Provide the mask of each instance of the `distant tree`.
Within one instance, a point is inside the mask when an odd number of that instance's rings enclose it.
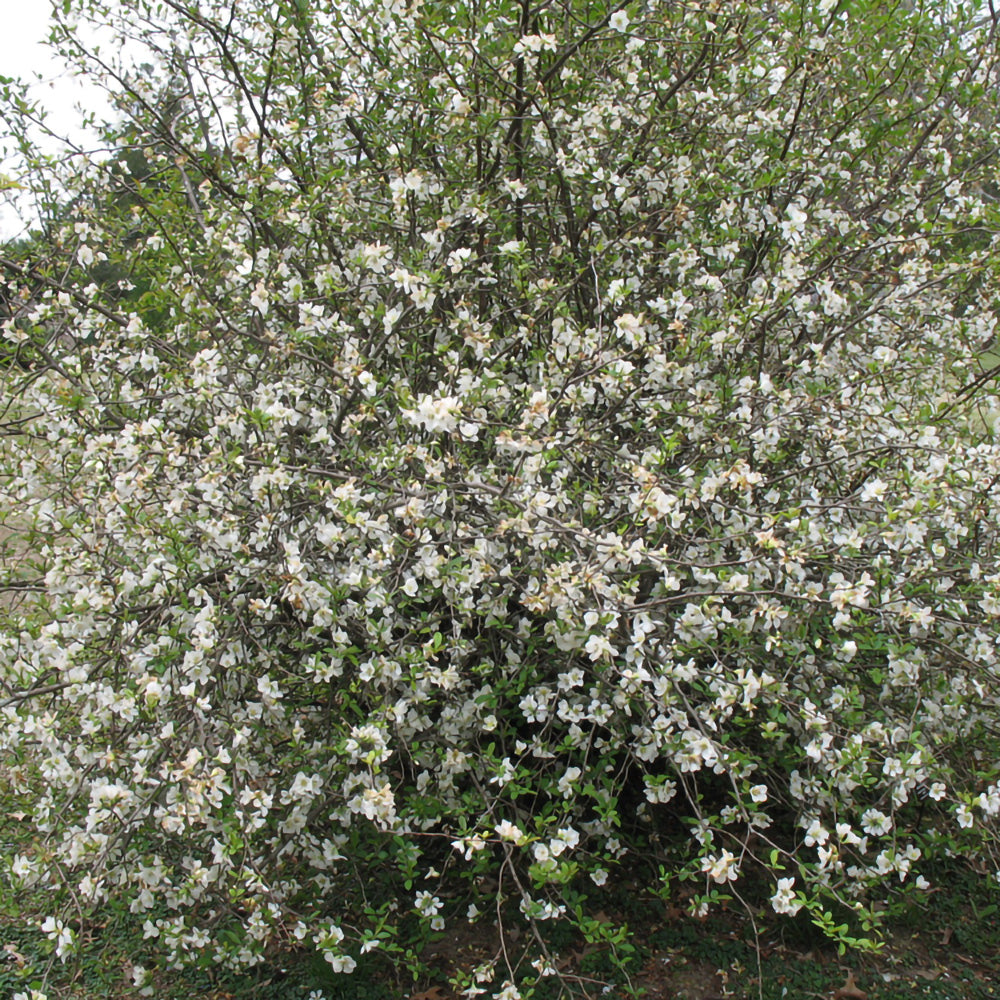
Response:
[[[120,95],[127,146],[115,159],[57,179],[74,212],[50,237],[66,269],[5,332],[12,341],[55,326],[75,339],[37,376],[8,386],[31,430],[11,437],[6,500],[35,509],[45,600],[0,642],[4,745],[35,760],[46,785],[32,812],[45,846],[10,863],[14,878],[53,885],[52,939],[63,956],[75,945],[58,907],[127,900],[166,962],[260,963],[269,946],[311,947],[342,973],[373,952],[418,965],[412,942],[457,921],[499,918],[505,948],[477,981],[509,999],[549,974],[580,985],[544,945],[546,921],[572,925],[627,967],[629,938],[602,918],[601,886],[648,862],[655,893],[692,879],[696,912],[730,897],[784,915],[801,910],[845,944],[874,935],[885,898],[925,892],[932,858],[997,859],[1000,451],[992,430],[997,374],[980,364],[997,319],[996,25],[970,6],[850,0],[759,3],[399,2],[337,4],[71,0],[55,24],[72,56],[77,20],[115,24],[153,69],[136,75],[79,51],[80,64]]]

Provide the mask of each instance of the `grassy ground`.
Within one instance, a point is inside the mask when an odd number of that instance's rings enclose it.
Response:
[[[877,954],[839,956],[804,919],[756,926],[740,911],[722,911],[700,921],[688,915],[680,898],[674,903],[657,899],[639,883],[621,886],[607,901],[610,918],[628,921],[639,949],[628,973],[632,990],[654,1000],[716,1000],[720,998],[827,998],[831,1000],[902,1000],[912,998],[971,1000],[1000,997],[1000,922],[995,891],[988,889],[984,877],[958,869],[941,873],[940,889],[930,892],[922,909],[910,911],[890,925],[883,949]],[[469,968],[494,956],[496,944],[483,929],[461,927],[439,936],[426,955],[435,978],[416,979],[375,959],[349,976],[334,976],[323,962],[306,954],[289,954],[252,976],[233,976],[208,970],[157,974],[153,996],[159,1000],[316,1000],[456,1000],[456,995],[439,985],[443,974]],[[0,903],[0,997],[11,997],[32,987],[44,990],[50,1000],[123,1000],[140,996],[132,980],[133,963],[143,950],[140,926],[128,913],[110,909],[104,920],[83,927],[81,954],[65,965],[53,960],[50,945],[37,926],[45,896],[19,897],[4,887]],[[587,983],[578,995],[623,1000],[629,994],[605,954],[567,936],[559,940],[557,927],[552,945],[559,951],[563,972]]]

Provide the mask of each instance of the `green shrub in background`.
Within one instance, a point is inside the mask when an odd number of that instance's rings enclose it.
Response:
[[[587,885],[613,885],[640,850],[670,880],[694,879],[696,911],[730,898],[783,915],[803,909],[842,943],[869,942],[887,898],[929,888],[922,866],[936,856],[988,860],[983,878],[996,879],[1000,453],[992,432],[994,376],[978,362],[996,327],[996,25],[971,7],[871,2],[507,3],[162,3],[67,0],[52,30],[69,57],[116,93],[123,120],[108,131],[110,161],[38,161],[20,181],[60,198],[31,269],[9,261],[11,314],[3,329],[28,371],[11,377],[6,500],[22,507],[45,591],[2,638],[2,743],[44,787],[31,809],[38,849],[8,858],[8,878],[52,889],[46,930],[61,957],[75,950],[79,913],[127,903],[161,963],[252,966],[284,946],[314,948],[338,974],[381,952],[416,967],[427,936],[467,921],[498,924],[503,948],[463,986],[510,1000],[558,970],[544,930],[563,923],[627,961],[629,934],[589,908]],[[77,44],[88,20],[117,25],[122,48],[89,54]]]

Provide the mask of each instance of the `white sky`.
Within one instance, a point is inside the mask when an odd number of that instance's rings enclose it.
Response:
[[[30,96],[49,110],[48,125],[56,135],[65,136],[86,148],[94,142],[80,127],[80,113],[74,109],[79,106],[109,115],[109,106],[99,88],[88,86],[80,79],[66,76],[61,62],[41,41],[47,36],[50,4],[47,0],[0,0],[0,12],[3,16],[0,32],[0,75],[20,78],[31,84]],[[0,197],[0,241],[16,236],[28,228],[27,222],[20,217],[7,198]],[[0,162],[0,171],[17,180],[21,174],[20,166],[14,158]],[[46,152],[58,153],[61,147],[55,140],[42,138],[39,133],[40,144]],[[8,124],[0,117],[0,146],[6,145],[9,135]],[[22,207],[22,214],[28,210]]]

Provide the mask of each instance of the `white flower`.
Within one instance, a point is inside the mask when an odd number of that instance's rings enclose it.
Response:
[[[776,913],[781,914],[795,915],[802,907],[801,903],[796,901],[794,890],[795,878],[779,878],[777,884],[777,890],[770,900],[772,907]]]
[[[782,236],[793,244],[800,240],[809,216],[799,204],[793,202],[789,204],[786,210],[786,220],[781,223]]]
[[[48,937],[56,942],[56,954],[63,962],[72,953],[74,946],[74,933],[72,929],[66,926],[62,920],[49,916],[41,923],[40,928]]]
[[[485,848],[486,842],[478,833],[466,838],[456,840],[452,842],[452,847],[463,853],[464,860],[471,860],[474,854]]]
[[[505,179],[503,185],[508,192],[515,200],[519,201],[524,199],[528,193],[528,189],[524,183],[517,179]]]
[[[14,319],[7,319],[2,326],[3,333],[5,338],[15,343],[20,343],[28,339],[30,335],[27,330],[18,329],[13,320]]]
[[[361,264],[373,272],[379,274],[384,273],[391,254],[391,247],[380,243],[364,245],[360,255]]]
[[[714,881],[719,884],[723,884],[729,881],[735,881],[739,875],[738,863],[736,857],[729,851],[724,849],[718,857],[708,856],[702,860],[702,870]]]
[[[620,10],[612,14],[609,20],[609,27],[618,33],[623,33],[627,31],[630,21],[627,11]]]
[[[262,316],[266,316],[269,308],[269,293],[263,281],[259,280],[250,296],[250,303],[259,311]]]
[[[388,333],[394,328],[396,324],[402,316],[404,311],[402,306],[397,305],[387,310],[383,317],[383,327],[385,332]]]
[[[496,775],[490,779],[490,784],[497,784],[502,787],[508,783],[515,777],[516,771],[509,757],[505,757],[501,762],[500,766]]]
[[[513,50],[515,54],[522,54],[525,52],[539,52],[544,50],[555,51],[557,47],[557,41],[553,34],[542,33],[521,36],[514,46]]]
[[[608,640],[605,636],[591,635],[587,640],[584,647],[593,662],[603,658],[611,658],[616,655],[618,651]]]
[[[804,841],[806,846],[821,845],[825,844],[829,838],[829,833],[818,818],[814,818],[807,827]]]
[[[888,849],[883,851],[877,856],[874,871],[879,875],[883,876],[895,870],[896,866],[896,856],[894,851]]]
[[[344,933],[340,927],[336,925],[330,924],[325,929],[318,932],[314,937],[314,942],[324,949],[329,950],[344,940]]]
[[[11,867],[11,873],[15,878],[23,880],[28,879],[34,872],[34,866],[31,860],[27,857],[23,855],[15,855]]]
[[[860,494],[860,501],[867,502],[874,500],[881,502],[888,484],[877,478],[865,484]]]
[[[575,784],[581,776],[582,772],[580,768],[574,766],[566,769],[563,775],[559,780],[557,784],[557,788],[565,798],[571,797],[573,793]]]
[[[871,836],[880,836],[886,834],[891,831],[893,825],[892,820],[878,809],[872,808],[865,811],[861,818],[862,829]]]
[[[658,781],[654,784],[648,784],[645,790],[645,795],[647,800],[652,803],[665,803],[669,801],[676,795],[677,789],[676,783],[666,778],[656,780]]]
[[[377,788],[370,787],[365,789],[362,794],[351,799],[348,804],[352,811],[359,812],[367,818],[375,820],[382,825],[387,825],[393,823],[396,815],[394,794],[390,785],[386,783]]]
[[[540,976],[552,976],[558,974],[558,970],[551,963],[547,958],[537,958],[531,963]]]
[[[427,891],[421,891],[416,894],[414,908],[422,915],[426,917],[432,917],[437,915],[441,908],[442,904],[441,900]]]
[[[412,424],[421,425],[427,430],[433,433],[439,432],[450,433],[458,427],[460,401],[455,396],[435,397],[429,395],[421,398],[418,402],[416,409],[403,411],[404,417]]]
[[[157,679],[150,677],[145,685],[144,694],[144,699],[147,706],[153,709],[160,702],[164,691],[162,683]]]
[[[152,996],[154,993],[154,988],[151,983],[152,977],[152,973],[140,965],[134,965],[132,971],[133,985],[139,989],[140,996]]]
[[[777,93],[789,73],[785,66],[777,66],[770,70],[768,74],[769,80],[768,93],[773,95]]]
[[[573,828],[560,828],[557,832],[557,836],[550,841],[550,845],[553,856],[558,856],[567,848],[574,848],[579,844],[580,836],[578,832]]]
[[[469,248],[458,248],[450,253],[448,257],[447,262],[450,271],[456,274],[462,271],[466,261],[472,256],[472,250]]]
[[[516,825],[507,820],[502,820],[495,828],[496,833],[504,840],[507,840],[519,845],[524,843],[526,839],[524,832]]]
[[[328,952],[324,955],[326,961],[331,965],[333,973],[350,974],[355,970],[357,963],[353,957],[346,955],[335,954]]]

